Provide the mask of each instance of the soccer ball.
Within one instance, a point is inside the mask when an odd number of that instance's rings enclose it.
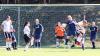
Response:
[[[66,28],[65,27],[67,26],[66,23],[62,23],[62,27]]]

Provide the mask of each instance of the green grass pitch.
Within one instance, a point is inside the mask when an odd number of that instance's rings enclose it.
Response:
[[[85,49],[84,51],[81,49],[71,49],[57,48],[29,48],[29,50],[28,51],[24,51],[24,48],[19,48],[18,50],[6,51],[6,49],[4,48],[0,48],[0,56],[100,56],[100,49]]]

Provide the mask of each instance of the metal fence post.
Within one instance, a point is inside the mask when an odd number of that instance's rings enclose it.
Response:
[[[19,46],[20,35],[20,7],[18,7],[18,48],[20,45]]]

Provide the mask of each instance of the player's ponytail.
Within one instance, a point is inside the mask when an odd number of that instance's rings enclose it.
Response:
[[[24,27],[29,23],[27,22],[25,22]]]

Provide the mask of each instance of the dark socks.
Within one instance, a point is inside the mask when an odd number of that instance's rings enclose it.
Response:
[[[75,45],[77,43],[77,39],[75,39]]]
[[[84,51],[84,44],[82,44],[82,48]]]
[[[17,43],[15,41],[15,48],[17,48]]]
[[[37,42],[35,42],[35,47],[37,47]]]
[[[71,47],[71,48],[75,47],[74,43]]]
[[[69,39],[66,39],[65,41],[65,45],[69,45],[68,44]]]
[[[92,48],[95,49],[95,42],[92,42]]]
[[[12,43],[12,47],[14,50],[14,43]]]
[[[38,42],[38,47],[40,47],[40,42]]]
[[[12,44],[13,49],[17,49],[17,44],[18,43],[14,42]]]
[[[35,42],[35,46],[36,48],[40,48],[40,44],[41,46],[40,42]]]

